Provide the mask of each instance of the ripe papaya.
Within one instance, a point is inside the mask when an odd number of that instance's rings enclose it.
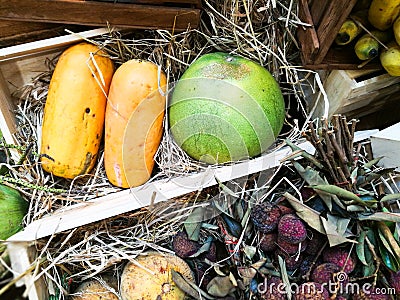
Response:
[[[106,103],[106,98],[114,71],[113,61],[96,45],[84,42],[70,47],[61,54],[51,78],[44,110],[41,141],[41,160],[43,169],[53,175],[70,179],[89,172],[95,164],[104,128],[104,118]]]
[[[163,131],[163,122],[166,102],[165,98],[166,76],[157,65],[149,61],[133,59],[124,63],[116,70],[111,83],[106,110],[105,121],[105,137],[104,160],[105,168],[108,179],[113,185],[124,188],[139,186],[147,181],[150,177],[155,163],[154,156],[159,146]]]

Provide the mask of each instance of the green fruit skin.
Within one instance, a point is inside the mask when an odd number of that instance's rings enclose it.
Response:
[[[20,193],[16,190],[10,187],[4,185],[0,185],[0,240],[5,240],[12,236],[23,228],[22,221],[28,210],[28,203],[22,197]],[[4,246],[0,244],[0,253],[4,250]]]
[[[170,100],[168,113],[171,132],[178,145],[192,158],[208,163],[222,163],[239,160],[256,156],[267,150],[276,139],[282,128],[285,115],[285,104],[279,85],[272,75],[262,66],[245,58],[219,52],[204,55],[191,64],[177,83]]]

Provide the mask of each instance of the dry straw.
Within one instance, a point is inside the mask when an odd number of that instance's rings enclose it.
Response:
[[[278,148],[285,137],[297,142],[303,129],[297,119],[309,119],[305,106],[305,90],[317,91],[321,86],[317,76],[311,71],[301,69],[297,42],[295,37],[298,26],[309,26],[298,19],[297,0],[260,0],[256,1],[242,0],[205,0],[203,4],[201,23],[198,29],[189,28],[184,32],[173,32],[162,30],[117,31],[110,28],[109,34],[90,40],[106,50],[117,65],[133,58],[138,58],[153,61],[167,73],[169,83],[175,82],[190,64],[201,55],[212,51],[222,51],[244,56],[258,62],[269,70],[280,83],[287,102],[288,112],[287,124],[289,129],[281,135],[271,151]],[[64,284],[66,277],[78,282],[107,270],[119,273],[120,262],[132,259],[147,249],[167,252],[172,235],[181,228],[184,220],[198,206],[209,206],[210,202],[204,200],[213,197],[221,197],[225,200],[228,195],[221,193],[218,187],[161,203],[150,208],[126,214],[51,237],[51,239],[37,241],[38,259],[43,268],[37,270],[37,277],[44,275],[49,284],[50,291],[66,291],[69,286]],[[22,162],[8,164],[12,179],[3,179],[17,188],[30,200],[30,209],[25,221],[28,224],[60,208],[120,190],[108,183],[104,170],[102,151],[94,171],[70,181],[57,178],[43,172],[39,162],[40,127],[48,86],[55,61],[48,61],[49,72],[41,74],[18,92],[19,102],[17,113],[19,127],[16,136],[22,146],[19,150],[27,157]],[[183,175],[200,170],[206,167],[188,157],[174,142],[166,130],[156,158],[159,173],[153,179]],[[230,183],[235,191],[231,197],[262,194],[269,189],[269,183],[277,172],[272,172],[262,181],[251,178]],[[216,221],[210,218],[210,227],[203,231],[222,240],[223,238],[217,230]],[[65,293],[60,293],[60,300],[65,298]],[[293,113],[298,116],[290,118]]]

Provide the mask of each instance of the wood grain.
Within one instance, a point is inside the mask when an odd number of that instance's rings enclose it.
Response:
[[[314,26],[318,27],[319,25],[324,12],[330,1],[326,0],[317,0],[319,1],[314,1],[309,5],[310,9],[310,11],[314,25]]]
[[[290,147],[283,147],[283,148],[248,161],[244,161],[230,166],[213,167],[201,172],[171,179],[166,179],[150,182],[142,186],[125,190],[107,195],[90,201],[64,208],[47,217],[38,220],[31,223],[23,230],[8,239],[11,242],[16,242],[31,241],[52,235],[67,230],[105,219],[138,209],[149,206],[152,200],[152,195],[155,195],[153,204],[164,201],[212,186],[217,184],[217,179],[221,182],[225,182],[276,167],[282,159],[291,153]],[[314,149],[308,142],[300,144],[299,146],[309,152],[313,153]]]
[[[98,26],[103,27],[108,24],[119,27],[128,28],[165,29],[185,30],[189,26],[195,28],[198,26],[200,17],[200,10],[196,8],[134,4],[112,3],[106,3],[93,1],[41,0],[0,0],[0,19],[7,20],[13,20],[54,23],[76,24],[90,26]]]
[[[59,36],[66,35],[65,28],[75,32],[78,32],[90,29],[89,27],[83,26],[68,24],[43,23],[35,22],[13,21],[7,20],[0,20],[0,48],[3,48],[16,45],[49,38]]]
[[[297,33],[298,38],[301,46],[301,52],[303,63],[309,63],[313,62],[314,58],[317,53],[319,49],[319,43],[314,24],[313,23],[312,17],[310,13],[308,4],[307,0],[299,0],[299,17],[301,21],[311,25],[308,27],[303,27],[299,26]]]
[[[321,21],[318,27],[317,32],[318,39],[320,43],[320,48],[314,63],[317,64],[321,63],[332,45],[341,26],[349,15],[357,0],[342,0],[340,1],[330,1],[330,3],[325,10]]]

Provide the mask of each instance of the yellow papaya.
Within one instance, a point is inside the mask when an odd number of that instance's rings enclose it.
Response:
[[[122,64],[116,71],[112,80],[106,109],[105,122],[105,136],[104,159],[105,168],[108,179],[113,185],[124,188],[139,186],[147,181],[150,177],[155,163],[154,156],[159,146],[163,131],[163,121],[165,110],[165,103],[166,76],[157,65],[149,61],[133,59]]]
[[[70,47],[61,54],[52,75],[44,110],[41,140],[41,160],[43,169],[53,175],[70,179],[89,172],[95,164],[104,128],[104,119],[107,95],[114,71],[113,61],[96,45],[84,42]]]

